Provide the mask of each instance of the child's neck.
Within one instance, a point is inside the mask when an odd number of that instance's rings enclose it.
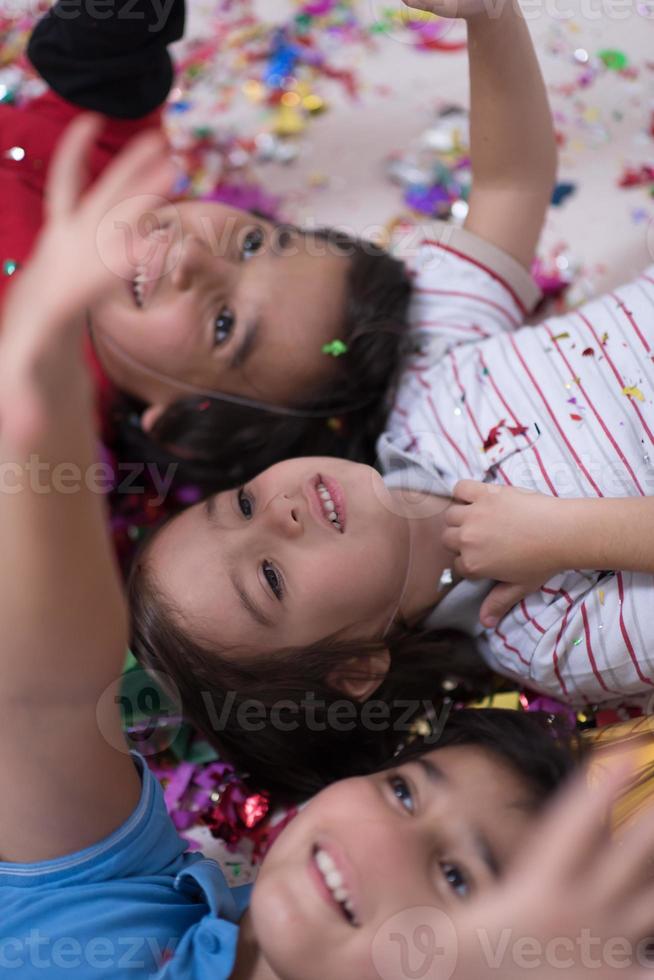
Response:
[[[250,913],[248,909],[241,919],[239,925],[239,934],[236,959],[234,967],[229,980],[280,980],[264,958],[256,938]]]
[[[402,619],[409,624],[419,622],[444,596],[446,591],[440,583],[444,571],[451,566],[453,556],[442,543],[442,534],[445,527],[445,514],[452,499],[428,494],[412,494],[410,501],[406,500],[402,491],[391,491],[392,495],[400,502],[407,520],[409,536],[409,565],[405,587],[399,606]]]

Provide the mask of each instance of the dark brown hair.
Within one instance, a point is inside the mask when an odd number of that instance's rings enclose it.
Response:
[[[458,746],[475,746],[491,752],[521,777],[530,789],[535,808],[545,802],[577,768],[586,753],[580,738],[565,716],[515,710],[486,708],[453,710],[435,733],[435,739],[416,738],[394,755],[393,766],[402,765],[436,749]],[[388,769],[388,763],[382,763],[381,769]]]
[[[334,229],[323,229],[309,233],[348,257],[347,295],[340,335],[349,348],[346,355],[338,358],[339,376],[323,391],[318,391],[310,401],[290,407],[309,413],[305,416],[291,416],[260,408],[244,406],[201,395],[181,399],[170,406],[158,419],[150,434],[143,433],[139,419],[145,406],[122,394],[114,407],[112,447],[121,461],[177,466],[178,480],[194,483],[207,492],[216,492],[243,483],[282,459],[306,455],[331,455],[369,463],[374,461],[376,440],[384,429],[402,357],[408,343],[407,314],[412,286],[404,265],[378,246]]]
[[[148,576],[147,557],[137,560],[129,582],[132,651],[143,666],[167,678],[167,687],[179,696],[185,716],[212,742],[222,755],[248,774],[253,784],[287,799],[302,798],[367,764],[383,745],[383,757],[389,756],[419,717],[436,712],[452,699],[477,696],[491,689],[491,676],[470,639],[453,631],[424,631],[397,626],[382,642],[347,641],[330,636],[306,648],[280,650],[252,660],[198,641],[188,635],[174,606],[158,593]],[[373,697],[364,703],[348,698],[330,686],[326,679],[334,666],[348,664],[348,675],[356,680],[356,667],[347,663],[383,647],[391,652],[390,668]]]

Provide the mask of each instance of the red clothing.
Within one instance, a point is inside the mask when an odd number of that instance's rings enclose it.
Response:
[[[0,105],[0,313],[6,290],[20,270],[9,276],[5,272],[7,262],[16,262],[22,265],[28,259],[43,222],[43,203],[46,175],[60,137],[71,120],[84,110],[49,91],[42,96],[19,108],[11,105]],[[134,135],[144,130],[161,127],[161,108],[136,120],[109,118],[91,155],[90,172],[93,182],[110,161]],[[102,400],[110,394],[111,386],[88,343],[86,347],[90,365]],[[7,154],[14,146],[24,151],[23,159],[16,160]]]

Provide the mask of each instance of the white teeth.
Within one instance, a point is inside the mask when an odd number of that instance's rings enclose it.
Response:
[[[328,885],[333,892],[338,889],[340,889],[343,883],[342,876],[338,870],[334,870],[325,875],[325,879]]]
[[[354,911],[348,891],[344,886],[343,878],[330,855],[321,849],[315,852],[315,861],[317,866],[321,873],[326,884],[336,901],[343,906],[351,917],[354,917]]]
[[[139,265],[133,281],[133,290],[137,303],[140,308],[143,304],[143,286],[147,278],[145,270]]]
[[[320,482],[317,486],[317,491],[322,503],[324,513],[329,520],[336,526],[338,530],[341,530],[341,525],[338,518],[335,505],[331,497],[329,490]]]

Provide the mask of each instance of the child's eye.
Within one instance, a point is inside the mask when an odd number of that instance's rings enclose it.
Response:
[[[281,601],[283,594],[282,584],[280,578],[274,568],[269,562],[265,561],[262,566],[262,569],[267,582],[277,599]]]
[[[470,892],[470,886],[466,876],[456,865],[446,862],[442,862],[440,866],[443,874],[450,887],[459,897],[466,898]]]
[[[219,346],[225,343],[232,334],[235,322],[235,317],[231,310],[226,307],[224,307],[216,318],[214,328],[214,340],[215,346]]]
[[[254,508],[252,500],[245,492],[242,488],[237,491],[237,500],[239,508],[245,518],[249,520],[252,516]]]
[[[406,780],[399,776],[394,776],[388,781],[395,796],[400,802],[404,809],[412,813],[414,810],[415,806],[412,792]]]
[[[260,228],[256,228],[247,233],[243,241],[242,248],[242,257],[245,261],[250,258],[260,250],[264,242],[264,231]]]

